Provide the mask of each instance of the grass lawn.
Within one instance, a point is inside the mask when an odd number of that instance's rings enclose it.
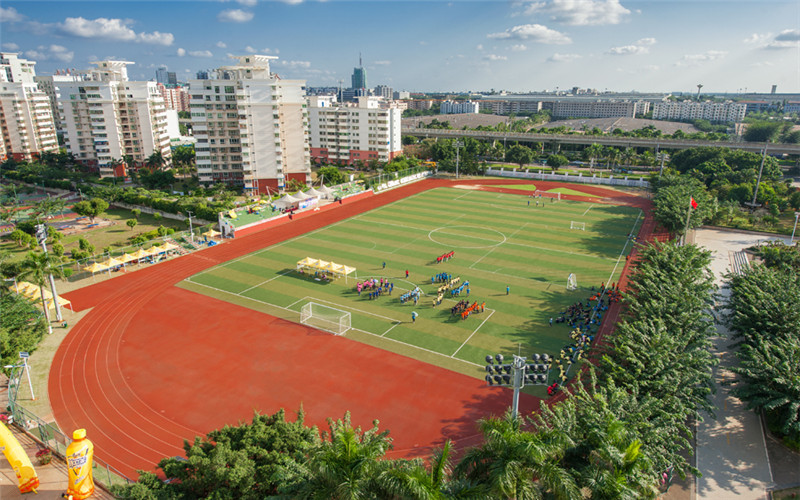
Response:
[[[559,193],[570,195],[587,197],[591,197],[595,196],[584,192],[579,191],[568,188],[556,188],[548,191],[548,192]]]
[[[65,248],[65,253],[78,248],[78,241],[80,237],[86,238],[95,248],[95,253],[102,253],[104,248],[108,246],[127,246],[130,238],[157,228],[161,225],[174,228],[178,231],[188,229],[187,224],[181,221],[164,218],[157,221],[152,215],[143,213],[139,215],[137,224],[132,231],[126,224],[127,220],[133,218],[130,210],[112,208],[103,214],[101,218],[113,221],[115,225],[94,228],[80,233],[62,237],[61,243]],[[20,247],[5,237],[0,244],[0,251],[7,250],[11,253],[11,260],[22,260],[29,249]]]
[[[350,312],[352,327],[347,337],[483,379],[484,357],[488,354],[558,353],[569,341],[569,326],[562,324],[549,325],[549,318],[558,316],[568,305],[588,298],[592,286],[617,280],[623,266],[627,237],[641,222],[639,209],[569,201],[549,202],[538,208],[525,206],[523,196],[442,188],[421,193],[206,270],[182,282],[182,287],[298,322],[301,307],[311,301]],[[486,302],[486,311],[464,319],[450,315],[450,308],[464,296],[446,299],[437,307],[431,306],[439,284],[431,284],[431,277],[443,271],[470,283],[469,301]],[[358,268],[355,275],[329,283],[319,282],[295,272],[296,262],[308,256]],[[371,300],[355,291],[355,283],[368,277],[386,277],[395,284],[394,295]],[[424,294],[417,306],[410,302],[401,305],[399,295],[419,285]],[[436,265],[435,257],[454,249],[455,259]],[[576,273],[579,289],[566,291],[567,275]],[[586,222],[586,231],[569,230],[571,221]],[[411,311],[419,313],[416,323],[411,323]]]

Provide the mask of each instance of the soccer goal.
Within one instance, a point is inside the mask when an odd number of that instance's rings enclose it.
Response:
[[[571,224],[570,229],[583,230],[585,231],[585,222],[581,222],[571,221]]]
[[[534,196],[539,197],[548,198],[552,198],[555,200],[560,201],[561,199],[561,193],[559,192],[555,192],[557,193],[543,191],[539,190],[535,190],[534,192]]]
[[[570,273],[568,276],[567,283],[567,287],[566,285],[567,290],[576,290],[578,285],[577,286],[577,281],[576,277],[574,273]]]
[[[307,325],[330,332],[336,335],[342,335],[348,331],[351,327],[351,313],[313,302],[309,302],[302,307],[300,315],[300,322]]]

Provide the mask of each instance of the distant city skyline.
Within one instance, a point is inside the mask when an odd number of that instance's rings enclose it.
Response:
[[[230,55],[262,54],[277,56],[271,68],[283,78],[306,80],[308,86],[348,86],[361,52],[370,86],[387,85],[397,90],[431,92],[502,91],[517,92],[567,90],[574,87],[623,92],[696,92],[699,83],[704,93],[768,93],[775,84],[779,93],[800,93],[800,2],[787,0],[695,1],[644,0],[438,1],[249,0],[132,2],[24,1],[4,0],[0,9],[0,49],[37,62],[36,70],[41,76],[63,68],[88,69],[92,61],[110,59],[133,61],[128,71],[132,80],[155,80],[156,70],[164,65],[183,82],[195,77],[197,71],[233,64]]]

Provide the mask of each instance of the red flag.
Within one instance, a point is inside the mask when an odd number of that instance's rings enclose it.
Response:
[[[691,196],[690,203],[692,208],[695,209],[699,206],[698,205],[696,201]]]

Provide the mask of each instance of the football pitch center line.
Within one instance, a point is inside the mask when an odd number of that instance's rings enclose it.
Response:
[[[445,354],[431,350],[388,337],[383,337],[375,333],[355,328],[350,328],[365,334],[380,338],[415,349],[457,361],[476,367],[483,366],[466,360],[450,357]],[[241,296],[232,292],[208,285],[192,281],[187,278],[186,281],[199,286],[207,288],[227,294],[234,295],[248,300],[294,313],[299,314],[298,312],[285,307],[245,296]],[[314,298],[307,296],[300,300],[307,298]],[[401,321],[397,323],[403,323]],[[424,361],[419,361],[423,363]]]
[[[397,251],[410,245],[417,241],[421,238],[421,236],[409,241],[409,242],[403,245],[396,247],[393,251],[388,253],[391,255],[395,254]],[[467,214],[462,214],[448,221],[448,223],[451,223],[456,221],[465,216]]]
[[[585,216],[588,212],[593,206],[593,204],[590,204],[590,205],[585,211],[582,215]]]
[[[526,222],[515,231],[510,236],[506,238],[506,241],[490,249],[487,253],[482,256],[476,261],[472,263],[469,267],[469,269],[473,269],[473,266],[479,263],[482,259],[486,257],[513,237],[529,224]]]
[[[449,358],[454,358],[457,353],[462,349],[477,332],[489,319],[493,315],[495,311],[491,309],[490,313],[481,323],[469,336],[461,345]]]

